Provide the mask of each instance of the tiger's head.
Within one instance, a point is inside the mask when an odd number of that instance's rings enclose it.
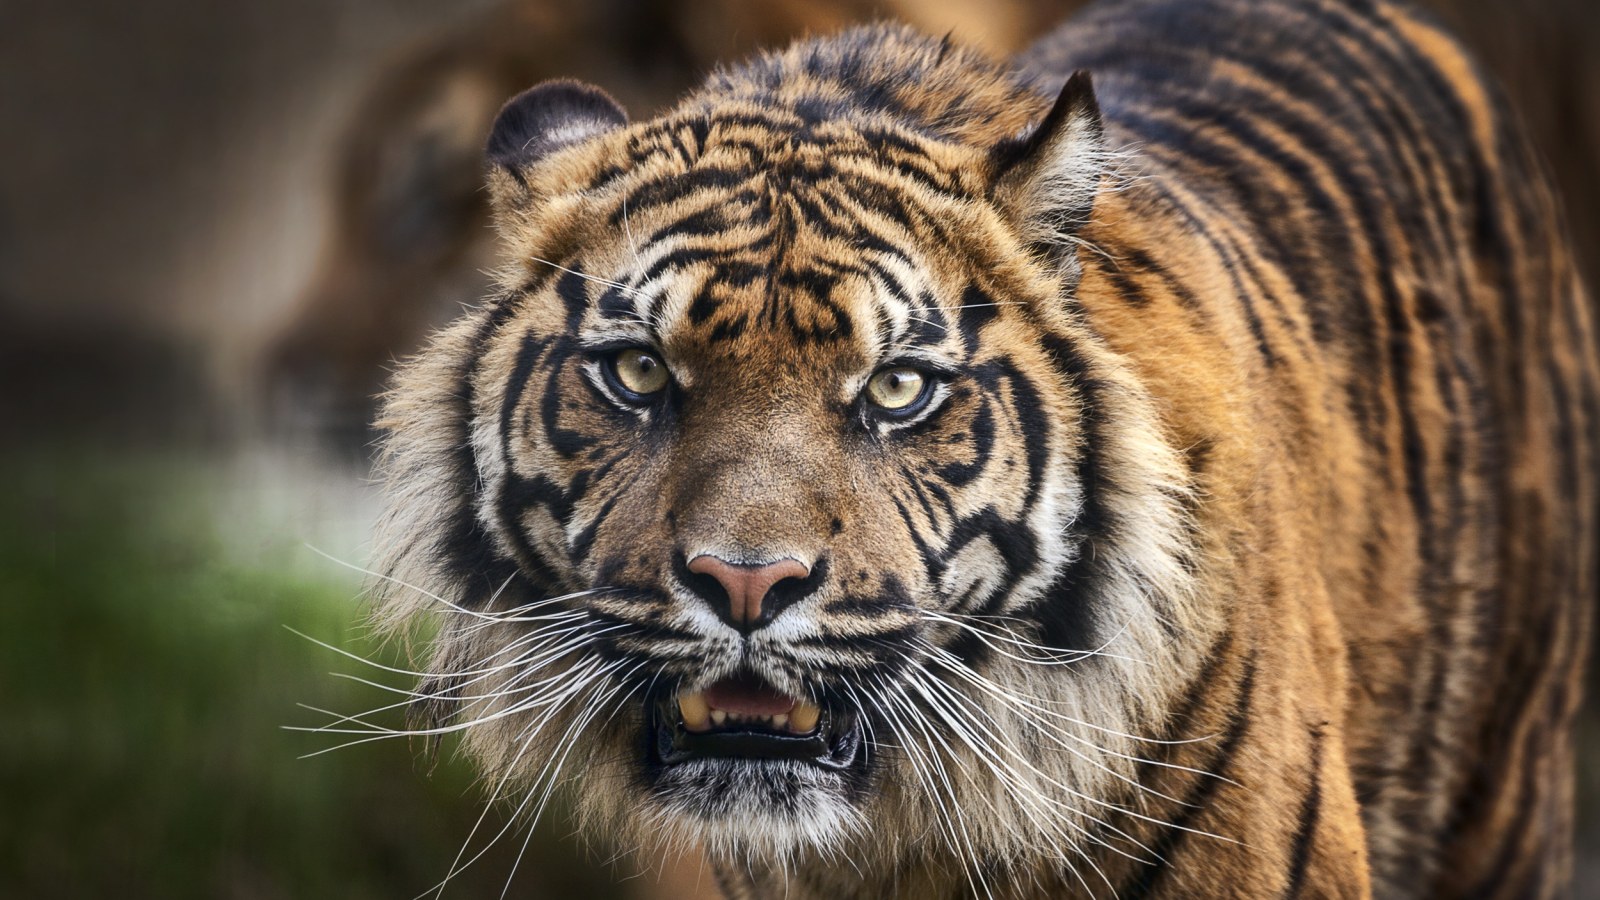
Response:
[[[543,83],[510,101],[488,140],[491,194],[506,252],[499,295],[452,326],[401,372],[387,401],[384,474],[391,505],[377,535],[384,615],[399,623],[436,611],[442,620],[418,706],[437,730],[459,730],[496,791],[533,816],[557,783],[570,784],[581,821],[630,845],[700,844],[716,855],[773,860],[867,844],[898,854],[927,840],[994,859],[1077,841],[1094,809],[1073,797],[1114,798],[1157,681],[1186,645],[1168,632],[1185,618],[1190,595],[1181,470],[1133,376],[1074,314],[1078,241],[1104,183],[1107,154],[1089,79],[1075,75],[1055,101],[964,51],[882,27],[805,45],[717,75],[666,116],[634,125],[601,90],[572,82]]]

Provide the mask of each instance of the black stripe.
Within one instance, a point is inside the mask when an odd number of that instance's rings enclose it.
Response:
[[[964,350],[969,357],[976,353],[980,342],[979,338],[983,327],[998,316],[998,306],[992,297],[975,284],[969,284],[963,291],[956,312]]]
[[[1462,896],[1480,898],[1503,896],[1517,897],[1530,896],[1508,888],[1524,863],[1528,861],[1528,848],[1526,841],[1539,799],[1536,782],[1540,766],[1533,764],[1527,755],[1533,750],[1533,738],[1546,736],[1542,729],[1529,727],[1525,734],[1521,771],[1518,781],[1518,802],[1512,819],[1502,828],[1497,829],[1500,839],[1500,847],[1486,873]],[[1552,840],[1567,838],[1551,835]]]
[[[1117,520],[1107,503],[1107,495],[1114,487],[1114,474],[1107,469],[1102,417],[1104,385],[1091,370],[1087,361],[1067,337],[1053,334],[1044,336],[1045,349],[1057,371],[1061,373],[1068,388],[1078,394],[1082,409],[1078,426],[1082,436],[1075,474],[1082,497],[1082,506],[1069,534],[1076,547],[1077,555],[1045,593],[1033,614],[1041,626],[1040,642],[1069,652],[1093,645],[1097,622],[1093,605],[1093,589],[1100,567],[1095,545],[1111,539]]]
[[[1187,232],[1205,244],[1230,280],[1233,297],[1239,304],[1262,360],[1270,367],[1276,367],[1280,361],[1277,353],[1268,339],[1253,297],[1240,273],[1244,255],[1231,241],[1226,242],[1211,230],[1204,217],[1196,212],[1167,188],[1152,182],[1134,196],[1150,201],[1155,199],[1162,208],[1160,212],[1175,214],[1182,218]],[[1151,123],[1145,126],[1158,131],[1164,126]],[[1148,152],[1154,155],[1159,154],[1159,148],[1151,147]],[[1181,151],[1176,151],[1176,155],[1181,158]]]
[[[1179,730],[1190,724],[1201,704],[1215,686],[1215,679],[1221,666],[1232,657],[1234,646],[1234,633],[1230,630],[1216,640],[1209,651],[1199,672],[1190,682],[1185,690],[1183,699],[1168,714],[1169,729],[1166,735],[1168,739],[1185,740],[1195,736]],[[1140,777],[1139,782],[1147,783],[1148,779]]]
[[[891,500],[905,528],[906,532],[924,563],[925,573],[928,583],[933,584],[939,583],[945,567],[939,556],[922,537],[921,531],[910,511],[900,497],[891,495]]]
[[[519,308],[522,296],[503,296],[491,303],[470,344],[470,355],[463,361],[456,379],[458,402],[452,412],[450,423],[453,433],[450,470],[462,493],[439,542],[439,552],[448,573],[463,584],[463,595],[458,602],[469,609],[479,607],[518,569],[496,553],[494,539],[485,530],[476,510],[482,499],[478,483],[476,460],[470,439],[470,429],[476,403],[475,381],[483,349]],[[550,273],[544,272],[535,275],[525,291],[540,290]],[[542,571],[535,567],[524,575],[543,587]],[[424,536],[420,531],[413,540],[422,540]]]
[[[1158,837],[1151,849],[1154,855],[1168,862],[1143,867],[1135,872],[1133,883],[1115,893],[1121,900],[1142,900],[1151,896],[1172,868],[1174,857],[1192,833],[1182,828],[1193,828],[1196,820],[1207,811],[1209,802],[1223,783],[1222,779],[1251,723],[1250,713],[1255,689],[1255,657],[1248,657],[1228,719],[1229,727],[1206,769],[1210,776],[1196,776],[1196,784],[1184,799],[1181,813]]]
[[[986,393],[981,396],[978,410],[971,424],[969,444],[972,451],[972,459],[967,462],[953,462],[937,467],[935,474],[948,485],[958,488],[965,487],[988,466],[995,438],[993,414],[989,397]]]
[[[1172,273],[1150,256],[1143,248],[1135,247],[1108,249],[1113,257],[1119,257],[1140,270],[1157,278],[1180,305],[1189,310],[1199,310],[1201,305],[1198,299],[1188,287],[1177,279]]]
[[[587,558],[599,529],[614,507],[621,494],[617,494],[607,498],[595,516],[590,520],[573,540],[571,544],[573,557],[576,562],[580,563]]]
[[[673,250],[655,260],[639,279],[639,283],[646,284],[659,278],[668,271],[684,268],[697,263],[709,260],[717,260],[719,256],[726,256],[729,251],[718,248],[698,247],[686,247]]]
[[[736,188],[753,176],[747,168],[718,168],[698,166],[689,172],[674,171],[634,187],[620,203],[613,217],[617,220],[612,224],[620,225],[624,207],[632,215],[678,201],[704,191],[730,190]]]
[[[1312,783],[1309,791],[1303,799],[1298,816],[1299,825],[1291,842],[1287,886],[1284,896],[1288,898],[1298,897],[1303,887],[1309,864],[1315,834],[1320,821],[1321,807],[1322,772],[1321,764],[1324,734],[1319,730],[1312,734],[1309,773]]]

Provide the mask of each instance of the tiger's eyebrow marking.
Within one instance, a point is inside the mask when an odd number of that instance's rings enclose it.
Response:
[[[949,376],[960,372],[960,366],[943,353],[932,351],[925,347],[909,347],[888,355],[878,365],[889,365],[912,364],[926,368],[931,373]]]
[[[603,285],[619,291],[637,300],[651,301],[653,298],[646,292],[618,282],[566,267],[560,264],[535,256],[530,256],[529,260],[546,265],[565,273],[573,275],[587,281]]]

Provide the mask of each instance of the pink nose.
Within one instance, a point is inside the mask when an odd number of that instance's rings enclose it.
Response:
[[[748,630],[763,617],[763,605],[771,588],[785,579],[805,579],[810,573],[809,567],[795,559],[785,559],[770,563],[757,565],[743,565],[730,563],[714,556],[703,554],[695,557],[686,564],[691,573],[710,576],[721,586],[726,596],[727,604],[726,610],[718,610],[724,619],[739,630]]]

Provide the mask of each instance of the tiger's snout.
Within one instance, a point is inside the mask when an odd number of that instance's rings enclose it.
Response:
[[[813,579],[813,567],[795,559],[787,558],[765,563],[730,562],[708,552],[691,557],[684,566],[687,574],[684,585],[708,603],[722,620],[735,629],[746,634],[768,623],[785,608],[813,593],[821,578]],[[816,571],[819,576],[823,573],[820,566]]]

